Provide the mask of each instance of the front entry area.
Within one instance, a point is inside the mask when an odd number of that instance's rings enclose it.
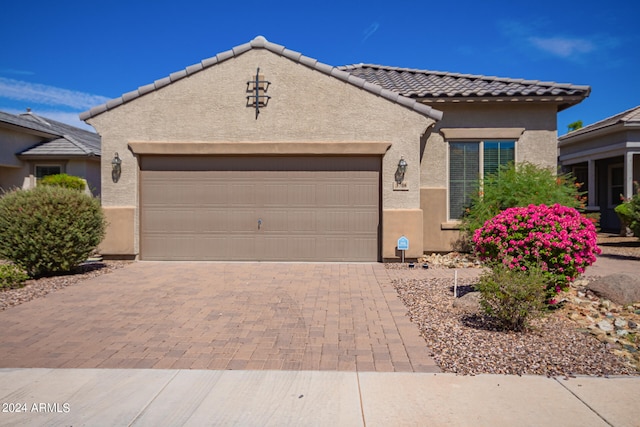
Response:
[[[380,257],[380,180],[381,160],[379,156],[322,157],[308,156],[249,156],[166,156],[146,155],[141,157],[140,186],[140,258],[144,260],[309,261],[378,261]]]

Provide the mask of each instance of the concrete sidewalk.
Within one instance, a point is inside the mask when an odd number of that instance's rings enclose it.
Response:
[[[43,426],[201,426],[205,425],[278,426],[424,426],[637,426],[640,422],[640,406],[636,403],[640,390],[640,378],[604,378],[580,377],[567,380],[533,376],[458,376],[451,374],[312,371],[241,371],[130,369],[0,369],[0,394],[2,402],[0,426]]]

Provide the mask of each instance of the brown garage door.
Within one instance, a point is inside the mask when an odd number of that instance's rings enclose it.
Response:
[[[379,203],[380,157],[182,157],[144,156],[142,160],[140,196],[141,258],[145,260],[259,260],[340,261],[378,261],[380,212]]]

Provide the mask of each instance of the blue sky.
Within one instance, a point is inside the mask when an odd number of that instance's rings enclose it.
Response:
[[[582,103],[558,114],[558,132],[564,134],[569,123],[581,120],[587,125],[640,104],[640,3],[635,0],[581,1],[566,0],[526,2],[514,1],[464,1],[438,2],[416,1],[296,1],[156,1],[116,0],[105,2],[32,0],[4,2],[0,17],[0,110],[17,113],[30,107],[36,114],[79,125],[78,113],[250,40],[258,35],[331,65],[363,63],[588,85],[592,86],[592,95]]]

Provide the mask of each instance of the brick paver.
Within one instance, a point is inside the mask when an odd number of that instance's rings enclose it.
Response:
[[[240,263],[138,262],[109,274],[97,277],[30,302],[0,312],[0,367],[240,369],[381,371],[439,372],[415,326],[411,324],[382,264],[298,263]]]

